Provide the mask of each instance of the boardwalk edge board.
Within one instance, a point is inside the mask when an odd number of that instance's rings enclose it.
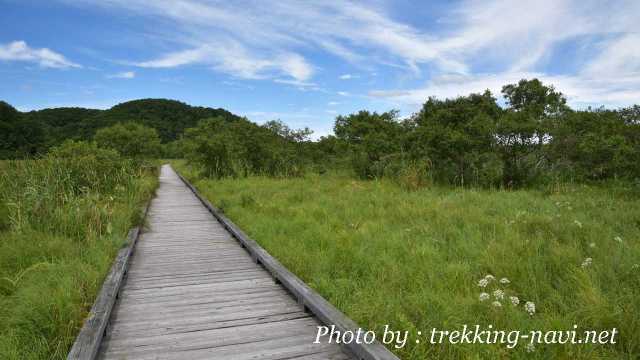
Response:
[[[120,249],[116,258],[109,272],[104,281],[101,289],[67,357],[68,360],[74,360],[79,359],[90,360],[95,358],[99,349],[104,335],[115,303],[128,268],[130,258],[133,253],[151,202],[150,199],[142,209],[142,224],[131,228],[128,233],[126,247]]]
[[[328,326],[334,325],[340,331],[356,331],[359,327],[356,323],[341,312],[280,263],[256,242],[250,238],[220,211],[201,195],[189,181],[176,171],[177,175],[221,224],[228,231],[239,241],[244,249],[248,251],[254,260],[270,272],[274,279],[287,289],[297,300],[300,305],[307,311],[315,315],[320,322]],[[371,344],[358,344],[354,342],[344,345],[350,353],[361,360],[400,360],[377,340]]]

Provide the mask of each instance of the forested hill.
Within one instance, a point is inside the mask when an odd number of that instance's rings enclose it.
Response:
[[[91,139],[98,129],[122,122],[136,122],[156,129],[162,141],[166,143],[179,138],[186,128],[194,127],[203,118],[221,117],[230,120],[241,120],[242,118],[226,110],[220,108],[196,107],[174,100],[160,99],[140,99],[119,104],[107,110],[102,110],[79,108],[57,108],[32,111],[24,113],[20,112],[5,102],[0,101],[0,154],[2,158],[33,155],[68,139],[85,140]]]

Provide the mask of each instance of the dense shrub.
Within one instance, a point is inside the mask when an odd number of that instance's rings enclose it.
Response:
[[[283,137],[266,128],[247,121],[234,121],[228,122],[221,118],[204,119],[196,128],[188,129],[183,138],[185,157],[191,162],[200,166],[203,170],[205,176],[217,178],[256,175],[279,176],[300,176],[304,171],[304,164],[298,144],[294,141]]]
[[[379,114],[375,112],[361,111],[347,116],[338,116],[335,122],[334,131],[338,139],[343,141],[347,144],[352,157],[352,165],[356,175],[363,179],[379,176],[380,164],[376,164],[384,157],[401,151],[402,132],[397,111],[392,111]]]
[[[99,129],[94,138],[97,144],[101,147],[117,150],[122,156],[133,158],[153,158],[161,155],[161,147],[160,138],[156,130],[137,123],[129,122],[130,123],[117,124],[110,127]]]
[[[459,97],[454,99],[440,100],[431,98],[425,103],[422,109],[412,120],[415,125],[412,131],[409,148],[415,159],[425,155],[432,161],[434,177],[440,182],[461,185],[483,185],[494,181],[485,179],[485,174],[481,174],[480,170],[484,168],[483,164],[496,150],[495,128],[502,111],[498,106],[495,98],[487,91],[483,94],[472,94],[466,97]]]
[[[56,163],[57,167],[52,167],[53,174],[39,173],[57,181],[63,181],[64,191],[83,192],[99,192],[112,191],[114,187],[121,183],[130,177],[135,169],[131,160],[123,158],[116,150],[100,148],[94,143],[68,140],[59,146],[52,148],[42,160]]]
[[[559,181],[587,181],[617,179],[636,181],[640,175],[640,105],[618,110],[598,110],[574,111],[569,108],[562,93],[536,79],[505,85],[501,91],[507,105],[502,109],[490,92],[443,100],[429,98],[418,113],[399,122],[396,112],[378,114],[364,111],[336,118],[335,127],[336,140],[344,143],[354,171],[361,178],[389,177],[396,178],[403,172],[414,172],[416,162],[428,163],[429,181],[453,185],[491,187],[503,186],[510,188],[541,185]]]

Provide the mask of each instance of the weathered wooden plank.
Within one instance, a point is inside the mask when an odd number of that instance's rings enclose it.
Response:
[[[205,316],[185,316],[178,321],[163,319],[148,322],[128,323],[123,323],[110,329],[107,338],[113,333],[136,333],[143,331],[158,329],[178,329],[188,327],[195,327],[204,329],[219,328],[226,327],[219,325],[228,322],[246,319],[252,319],[270,316],[292,314],[297,314],[302,311],[298,308],[277,308],[271,307],[264,309],[258,309],[250,311],[239,312]]]
[[[202,349],[206,347],[213,348],[241,344],[246,344],[273,339],[281,340],[290,337],[300,336],[302,332],[308,343],[313,343],[315,329],[318,324],[314,318],[305,318],[278,322],[206,330],[183,334],[173,334],[140,339],[136,338],[128,340],[134,346],[128,346],[127,343],[105,341],[106,355],[125,355],[137,358],[138,354],[143,355],[148,352],[156,350],[171,351],[182,351]]]
[[[164,327],[158,326],[151,329],[113,329],[105,339],[126,339],[136,337],[154,336],[158,335],[178,333],[184,333],[198,331],[232,327],[282,321],[305,318],[313,316],[303,311],[297,311],[286,313],[271,314],[265,311],[257,316],[253,315],[240,318],[235,318],[228,320],[204,321],[198,321],[194,323],[178,326],[172,324]]]

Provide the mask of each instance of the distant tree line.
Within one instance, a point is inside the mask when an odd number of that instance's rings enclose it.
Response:
[[[259,125],[221,109],[194,107],[175,101],[158,99],[137,100],[117,105],[107,111],[73,108],[48,109],[23,113],[0,101],[0,158],[15,158],[35,156],[68,140],[93,142],[98,147],[116,150],[121,155],[132,158],[183,157],[200,168],[205,176],[218,178],[255,175],[278,176],[299,176],[309,171],[322,173],[332,168],[345,168],[363,179],[390,177],[411,188],[437,183],[464,186],[522,187],[554,181],[593,181],[611,179],[638,180],[640,176],[640,105],[610,111],[603,108],[580,110],[570,109],[562,93],[534,78],[502,87],[503,107],[489,91],[450,99],[428,98],[419,112],[400,120],[397,110],[381,113],[363,111],[336,118],[333,134],[311,142],[309,129],[294,130],[278,120]]]
[[[32,157],[46,152],[50,148],[61,144],[67,140],[76,140],[91,141],[99,129],[122,123],[129,122],[155,129],[162,144],[168,144],[180,138],[186,129],[196,126],[201,119],[215,117],[240,120],[241,118],[223,109],[215,109],[203,107],[194,107],[177,101],[161,99],[142,99],[119,104],[107,110],[99,110],[79,108],[61,108],[47,109],[22,113],[5,102],[0,101],[0,159]],[[162,148],[175,148],[170,145]]]
[[[399,120],[395,111],[380,114],[364,111],[337,118],[334,127],[335,136],[320,141],[342,142],[347,147],[352,166],[357,175],[363,178],[410,175],[414,182],[433,182],[457,185],[502,186],[513,187],[524,186],[556,180],[563,181],[601,180],[614,178],[634,180],[640,178],[640,105],[617,110],[591,109],[576,111],[567,106],[565,97],[551,86],[544,86],[537,78],[504,86],[501,91],[507,105],[503,109],[489,91],[446,100],[429,98],[420,111],[407,119]]]

